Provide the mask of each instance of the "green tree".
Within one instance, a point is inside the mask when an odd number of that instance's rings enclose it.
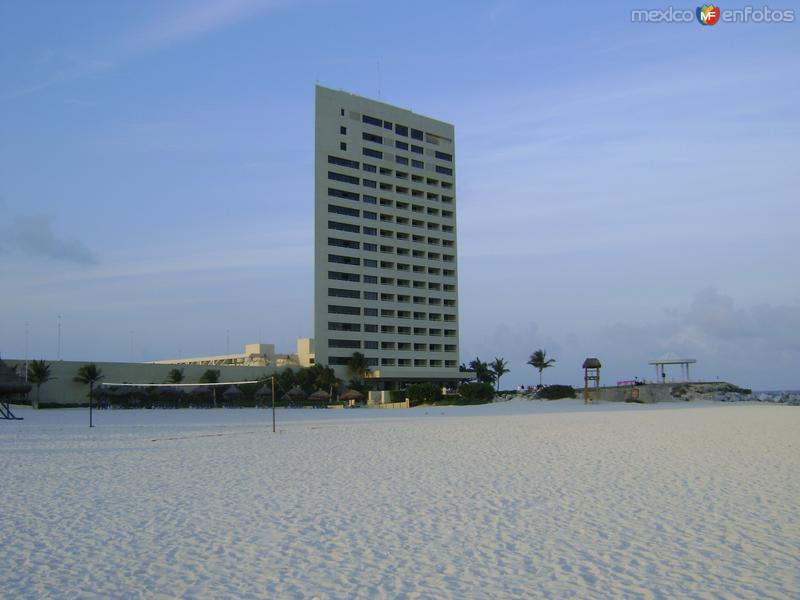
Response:
[[[167,383],[178,384],[182,383],[184,381],[185,377],[183,369],[176,368],[169,371],[167,378]]]
[[[78,383],[89,384],[90,427],[93,427],[92,419],[93,401],[93,395],[94,385],[103,378],[103,372],[93,363],[86,364],[79,368],[75,377],[73,377],[73,381]]]
[[[207,383],[212,384],[219,383],[220,371],[212,369],[206,369],[199,379],[199,383]],[[217,386],[213,385],[209,387],[211,387],[212,391],[212,400],[214,408],[217,408]]]
[[[479,357],[469,363],[469,370],[475,373],[475,377],[478,383],[493,383],[495,379],[495,374],[490,369],[488,364],[480,360]]]
[[[542,386],[542,372],[544,369],[552,367],[556,361],[555,359],[546,359],[546,351],[543,349],[539,349],[532,354],[527,364],[531,365],[539,371],[539,385]]]
[[[371,370],[365,356],[359,352],[354,352],[348,361],[346,367],[348,375],[354,382],[363,382]]]
[[[334,369],[332,367],[321,365],[314,365],[319,367],[315,383],[319,388],[323,389],[327,388],[332,399],[334,393],[334,389],[339,387],[341,380],[336,377]]]
[[[498,392],[500,388],[500,380],[502,376],[511,370],[507,368],[509,364],[503,358],[499,358],[495,357],[494,361],[489,365],[496,379],[496,388]]]
[[[53,379],[51,372],[51,365],[42,360],[34,360],[28,365],[27,380],[36,386],[36,394],[33,406],[34,410],[39,408],[39,397],[41,385]]]

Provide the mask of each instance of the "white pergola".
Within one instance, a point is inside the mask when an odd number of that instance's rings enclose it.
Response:
[[[681,376],[684,381],[690,381],[690,364],[697,363],[696,359],[686,358],[679,358],[670,356],[648,361],[648,364],[655,366],[656,372],[656,381],[666,381],[666,374],[665,369],[666,365],[681,365]]]

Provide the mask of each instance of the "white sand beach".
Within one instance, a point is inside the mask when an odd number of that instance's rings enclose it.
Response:
[[[268,410],[97,411],[94,429],[89,431],[87,410],[18,411],[25,421],[0,423],[0,451],[3,480],[0,495],[2,598],[800,598],[800,409],[785,406],[706,403],[584,406],[580,401],[541,402],[513,401],[489,406],[349,411],[279,410],[279,434],[273,434]]]

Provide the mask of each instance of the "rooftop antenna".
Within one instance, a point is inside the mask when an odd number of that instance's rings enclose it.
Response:
[[[378,90],[377,95],[379,99],[381,96],[381,83],[382,85],[381,76],[380,66],[380,62],[378,59],[377,64],[378,85]]]

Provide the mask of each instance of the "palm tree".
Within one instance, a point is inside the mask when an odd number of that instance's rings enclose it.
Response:
[[[493,383],[495,379],[495,374],[490,369],[488,364],[480,360],[479,357],[469,363],[469,370],[475,373],[476,380],[480,383]]]
[[[207,369],[201,376],[199,379],[199,383],[219,383],[220,370]],[[211,386],[212,390],[212,396],[213,404],[214,408],[217,408],[216,397],[216,390],[217,386]]]
[[[330,396],[333,397],[333,390],[339,386],[341,382],[341,380],[335,376],[334,369],[328,366],[324,366],[320,365],[320,369],[318,371],[316,379],[316,383],[318,387],[323,388],[328,387]]]
[[[497,386],[496,389],[499,393],[500,384],[500,380],[501,376],[511,371],[507,368],[508,364],[503,358],[497,358],[497,356],[489,366],[493,372],[496,378],[496,382]]]
[[[542,386],[542,371],[547,368],[551,367],[557,361],[554,359],[546,359],[546,350],[539,349],[532,354],[527,364],[531,365],[539,370],[540,379],[539,380],[539,385]]]
[[[178,384],[182,383],[184,381],[185,377],[183,369],[178,369],[176,368],[169,371],[167,378],[167,383]]]
[[[95,364],[92,363],[86,364],[79,368],[75,377],[73,377],[73,381],[78,383],[89,384],[90,429],[93,426],[92,418],[93,404],[93,392],[94,384],[103,378],[103,373]]]
[[[33,405],[34,410],[39,408],[39,397],[41,385],[53,379],[51,375],[51,365],[42,360],[33,360],[28,367],[28,380],[36,386],[36,396]]]
[[[354,352],[348,361],[346,366],[348,375],[349,375],[353,381],[362,382],[371,371],[366,358],[361,352]]]

